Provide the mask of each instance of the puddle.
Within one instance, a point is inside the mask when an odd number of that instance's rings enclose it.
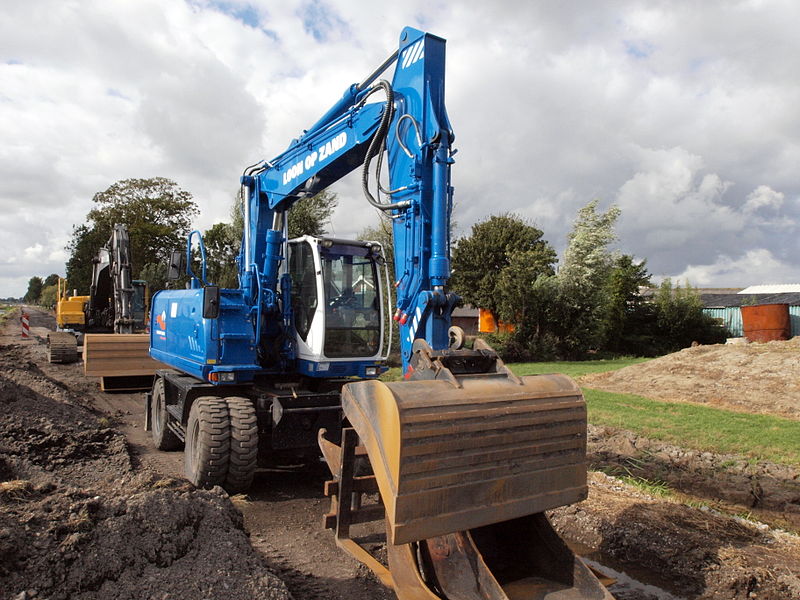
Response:
[[[567,540],[567,544],[588,566],[605,575],[617,581],[607,589],[618,600],[686,600],[684,596],[677,595],[674,590],[670,590],[670,583],[656,572],[637,566],[620,564],[612,558],[579,543]]]

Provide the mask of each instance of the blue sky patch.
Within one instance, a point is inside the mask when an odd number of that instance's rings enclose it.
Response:
[[[298,13],[302,20],[304,28],[317,42],[324,42],[330,40],[330,31],[341,31],[343,32],[348,30],[347,23],[329,7],[319,0],[311,0],[305,3]]]
[[[212,0],[209,5],[211,8],[230,16],[251,27],[255,28],[259,28],[260,22],[258,11],[250,4],[241,5],[235,4],[221,0]]]
[[[624,40],[625,53],[637,59],[643,59],[649,57],[652,53],[654,49],[651,43],[644,41],[640,41]]]

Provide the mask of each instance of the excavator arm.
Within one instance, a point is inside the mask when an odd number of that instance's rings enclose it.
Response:
[[[276,210],[305,195],[312,195],[360,165],[367,202],[389,215],[393,225],[397,298],[395,320],[399,323],[404,381],[387,383],[375,380],[349,383],[342,390],[342,408],[349,424],[337,444],[320,431],[319,444],[334,477],[325,488],[333,503],[325,524],[336,531],[337,544],[370,567],[403,600],[446,598],[452,600],[607,599],[611,596],[554,531],[543,511],[586,499],[586,406],[579,388],[569,378],[558,375],[518,377],[508,370],[494,351],[479,340],[472,349],[449,348],[450,315],[459,297],[448,291],[450,227],[453,192],[451,181],[454,135],[444,107],[445,40],[408,27],[401,33],[399,50],[361,84],[350,86],[340,101],[251,182],[244,180]],[[353,528],[375,519],[385,521],[388,567],[376,559],[351,534]],[[357,475],[358,457],[368,457],[372,475]],[[381,186],[380,165],[384,159],[388,166],[388,190]],[[395,62],[392,83],[377,78]],[[369,188],[370,166],[376,165],[376,193]],[[380,91],[384,102],[366,102]]]
[[[85,320],[86,326],[90,329],[110,330],[114,333],[132,334],[137,323],[134,317],[134,294],[135,294],[130,255],[130,238],[125,225],[116,224],[108,241],[93,259],[92,281],[88,300],[85,309],[86,316]]]
[[[445,290],[449,276],[449,229],[453,192],[450,182],[453,134],[444,105],[445,40],[409,27],[401,33],[400,48],[361,83],[349,86],[342,97],[319,121],[290,144],[288,149],[270,161],[252,167],[242,178],[245,201],[245,232],[240,262],[244,292],[254,305],[258,289],[277,289],[284,221],[282,214],[301,198],[312,196],[359,167],[367,202],[390,215],[393,225],[397,300],[395,318],[401,329],[401,352],[405,368],[410,365],[414,340],[423,338],[435,350],[448,348],[450,315],[459,298]],[[278,310],[278,294],[269,296],[258,310],[268,313]],[[388,189],[381,185],[380,170],[384,162],[388,165]],[[379,78],[394,64],[395,68],[391,81]],[[256,280],[260,272],[264,282]]]

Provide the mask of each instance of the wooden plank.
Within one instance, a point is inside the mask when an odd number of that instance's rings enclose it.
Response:
[[[149,334],[87,334],[84,338],[83,352],[84,370],[85,375],[98,377],[143,376],[154,375],[157,369],[169,368],[162,363],[149,357]]]

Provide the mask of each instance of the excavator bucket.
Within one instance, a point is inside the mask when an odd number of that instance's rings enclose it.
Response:
[[[580,389],[569,379],[559,375],[542,375],[513,380],[506,377],[462,378],[460,389],[444,380],[391,382],[365,381],[349,384],[343,390],[343,411],[366,448],[386,510],[391,543],[401,544],[517,518],[583,500],[587,496],[585,450],[586,408]]]
[[[336,480],[330,484],[329,495],[336,496],[327,526],[337,529],[337,543],[367,564],[405,600],[444,598],[452,600],[547,600],[608,599],[610,594],[553,530],[542,511],[584,500],[587,495],[586,472],[586,406],[579,387],[563,375],[514,376],[488,347],[472,351],[420,352],[413,373],[421,379],[386,383],[374,380],[348,383],[341,392],[344,413],[353,429],[345,429],[341,449],[320,435],[320,445]],[[363,507],[356,495],[378,491],[387,532],[388,571],[349,539],[349,525],[374,519],[376,506]],[[355,478],[348,463],[360,454],[368,456],[374,475]]]

